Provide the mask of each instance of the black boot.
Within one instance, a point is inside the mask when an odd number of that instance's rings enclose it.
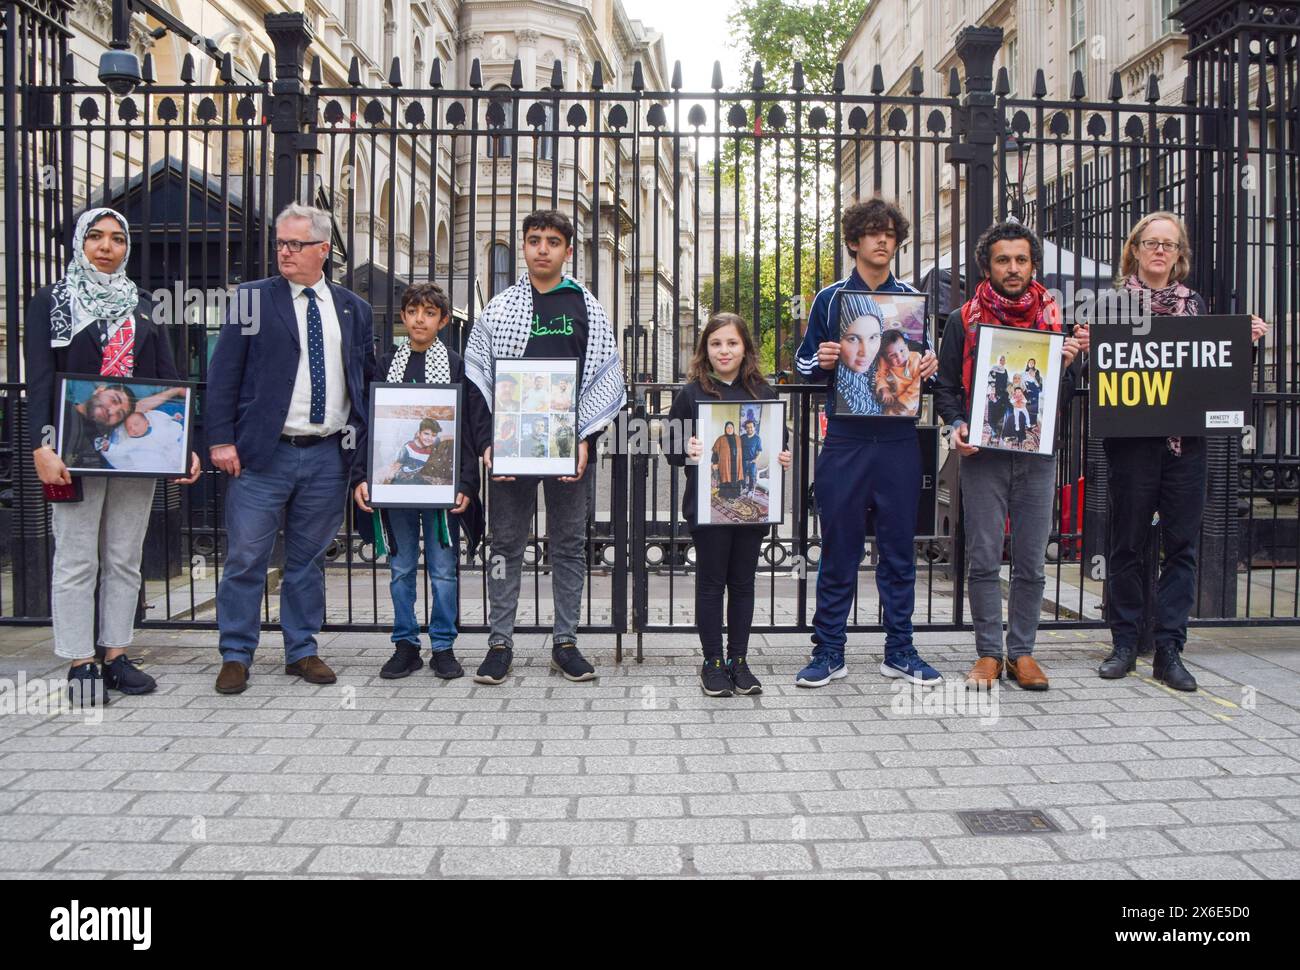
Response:
[[[1153,659],[1153,675],[1156,680],[1175,690],[1193,692],[1197,690],[1197,684],[1195,678],[1184,666],[1181,659],[1181,649],[1171,644],[1161,644],[1156,646]]]
[[[1136,648],[1116,644],[1113,648],[1111,653],[1101,664],[1098,670],[1099,676],[1104,679],[1121,679],[1136,668]]]

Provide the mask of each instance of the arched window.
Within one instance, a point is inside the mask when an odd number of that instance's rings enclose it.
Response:
[[[507,245],[500,243],[495,243],[492,248],[491,258],[492,276],[492,297],[501,292],[513,283],[510,272],[510,249]]]
[[[513,135],[496,135],[488,137],[487,148],[487,157],[507,158],[511,156],[513,148]],[[490,105],[499,107],[504,116],[503,127],[508,130],[514,128],[514,108],[513,103],[508,94],[496,94],[491,98]],[[509,92],[509,88],[504,85],[499,85],[493,88],[493,92]]]

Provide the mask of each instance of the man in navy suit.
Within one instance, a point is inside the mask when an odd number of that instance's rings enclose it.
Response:
[[[230,476],[226,496],[227,555],[217,597],[222,667],[215,686],[218,693],[242,693],[259,639],[261,605],[270,555],[283,522],[285,565],[280,591],[280,617],[285,649],[285,673],[316,684],[334,683],[335,673],[317,655],[316,636],[324,620],[324,556],[342,523],[352,462],[363,454],[365,388],[375,367],[372,306],[351,292],[326,280],[323,271],[330,252],[330,217],[324,210],[295,204],[286,207],[276,219],[277,276],[240,285],[252,291],[253,324],[232,312],[221,332],[209,366],[205,418],[212,464]],[[248,305],[241,293],[231,308]]]

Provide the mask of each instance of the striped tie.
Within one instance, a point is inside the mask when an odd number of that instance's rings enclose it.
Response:
[[[308,299],[307,321],[308,339],[308,350],[311,385],[310,408],[310,420],[312,424],[324,424],[326,415],[326,380],[323,325],[315,291],[308,287],[304,292]]]

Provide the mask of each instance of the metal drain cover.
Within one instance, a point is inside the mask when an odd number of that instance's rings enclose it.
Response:
[[[965,827],[973,835],[999,835],[1036,834],[1061,831],[1055,822],[1042,810],[990,810],[988,811],[959,811],[957,814]]]

